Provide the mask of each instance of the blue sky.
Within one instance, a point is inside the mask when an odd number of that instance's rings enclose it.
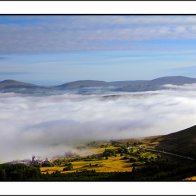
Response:
[[[175,75],[180,75],[196,77],[196,16],[186,15],[188,16],[155,16],[129,15],[97,16],[77,15],[42,16],[36,15],[20,16],[9,15],[5,16],[0,16],[0,80],[8,79],[12,79],[39,84],[52,85],[77,80],[89,79],[110,81],[123,80],[150,79],[162,76]]]

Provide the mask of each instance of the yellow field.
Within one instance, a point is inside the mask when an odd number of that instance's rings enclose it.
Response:
[[[191,181],[196,181],[196,176],[192,176],[194,177],[185,178],[184,180]]]
[[[58,171],[62,172],[64,167],[65,166],[56,166],[52,167],[40,167],[41,173],[45,173],[44,174],[48,172],[50,174],[56,171]]]
[[[106,160],[92,161],[80,161],[72,162],[73,166],[75,170],[79,170],[79,171],[84,169],[95,170],[97,171],[95,172],[131,172],[130,164],[125,162],[125,160],[120,160],[121,157],[119,156],[115,157],[110,157]],[[94,165],[98,164],[98,166],[94,166]],[[90,163],[92,166],[89,166]]]
[[[132,168],[130,167],[130,163],[126,163],[126,161],[124,160],[119,160],[122,158],[119,156],[115,157],[110,157],[106,160],[92,161],[86,161],[80,160],[82,161],[76,161],[72,162],[73,166],[73,170],[71,171],[63,171],[64,166],[45,167],[41,167],[41,171],[42,173],[46,173],[48,172],[50,174],[56,171],[59,171],[63,173],[67,173],[79,171],[88,170],[94,170],[97,172],[131,172]]]

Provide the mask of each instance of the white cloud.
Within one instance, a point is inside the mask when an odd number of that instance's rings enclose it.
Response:
[[[44,157],[62,154],[68,150],[81,143],[93,140],[102,139],[113,139],[138,137],[165,134],[186,128],[195,124],[196,114],[196,104],[195,100],[196,92],[196,85],[186,85],[181,87],[169,85],[170,90],[165,90],[153,92],[132,93],[124,94],[114,98],[107,98],[100,95],[80,95],[68,94],[52,96],[33,97],[29,96],[23,96],[15,94],[0,94],[0,125],[1,129],[0,134],[0,153],[1,161],[23,158],[27,158],[34,154]]]
[[[27,52],[52,52],[79,50],[124,49],[132,49],[134,42],[128,46],[123,41],[133,41],[169,39],[196,39],[196,31],[195,27],[196,23],[196,16],[119,16],[80,16],[42,17],[38,16],[33,18],[38,20],[35,24],[29,25],[21,25],[20,23],[0,24],[0,53]],[[121,42],[117,45],[111,44],[111,41]],[[30,22],[33,17],[29,17]],[[28,21],[28,17],[24,18]],[[137,46],[133,47],[137,49]]]
[[[79,26],[83,24],[93,25],[96,24],[101,25],[106,24],[110,26],[113,25],[128,25],[132,24],[137,25],[145,25],[145,24],[154,26],[155,25],[161,25],[165,24],[169,25],[188,24],[196,24],[196,17],[193,15],[187,16],[183,16],[177,15],[179,16],[165,15],[153,15],[155,16],[149,15],[130,15],[122,16],[118,15],[114,15],[112,16],[90,16],[92,17],[87,16],[77,17],[78,16],[71,18],[73,19],[72,24],[76,24]],[[81,23],[76,22],[79,20],[83,22]]]

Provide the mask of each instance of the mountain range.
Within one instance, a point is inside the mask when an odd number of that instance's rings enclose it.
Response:
[[[26,83],[14,80],[5,80],[0,82],[0,92],[22,92],[24,93],[41,92],[60,91],[74,91],[80,93],[92,93],[96,92],[113,91],[133,92],[150,91],[158,90],[168,88],[164,85],[168,84],[175,85],[180,85],[196,83],[196,78],[185,77],[181,76],[169,76],[167,77],[162,77],[151,80],[139,80],[121,81],[107,82],[103,81],[91,80],[82,80],[71,82],[65,83],[60,85],[48,87]]]

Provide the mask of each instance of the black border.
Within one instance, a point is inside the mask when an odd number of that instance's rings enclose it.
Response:
[[[42,1],[46,2],[44,1],[48,2],[46,1],[52,2],[50,1],[55,2],[86,2],[84,1],[91,2],[103,2],[105,1],[114,2],[112,1],[117,2],[115,1],[120,2],[138,2],[136,1],[142,2],[146,2],[150,1],[157,2],[180,2],[178,1],[187,2],[192,2],[196,1],[196,0],[0,0],[0,2],[4,2],[8,1],[8,2],[12,1],[16,2],[14,1],[29,2],[37,2]]]
[[[100,16],[98,15],[105,16],[124,16],[122,15],[131,16],[195,16],[196,18],[196,13],[192,14],[188,13],[190,14],[153,14],[119,14],[64,14],[60,13],[62,14],[0,14],[0,16]],[[81,183],[85,182],[100,183],[104,182],[115,183],[120,183],[127,182],[132,183],[130,182],[135,182],[142,183],[140,182],[149,183],[157,182],[162,183],[169,182],[173,183],[180,182],[188,183],[192,183],[196,182],[196,180],[188,181],[165,181],[65,181],[61,180],[57,181],[50,181],[52,180],[46,181],[38,180],[32,181],[26,180],[28,181],[0,181],[0,186],[2,182],[3,183],[10,182],[16,183],[19,182],[46,182],[50,183],[55,182],[65,182]],[[54,0],[19,0],[22,1],[28,1],[32,2],[37,1],[56,1]],[[157,0],[160,1],[186,1],[184,0]],[[114,1],[112,0],[97,0],[100,1]],[[145,2],[149,0],[136,0],[139,1],[143,1]],[[17,0],[5,0],[8,1],[19,1]],[[82,0],[70,0],[73,1],[84,1]],[[98,1],[96,0],[85,0],[88,1]],[[92,196],[103,196],[101,195],[96,195],[96,194]],[[65,0],[59,0],[56,2],[61,1],[67,1]],[[196,0],[186,0],[189,1],[196,1]],[[130,0],[122,0],[125,1],[132,1]],[[31,196],[38,196],[36,195],[28,195]],[[146,196],[144,195],[136,195],[139,196]],[[70,195],[73,196],[79,196],[77,195]],[[162,196],[168,196],[166,195],[159,195]],[[153,1],[158,1],[156,0],[150,0]],[[11,195],[5,195],[8,196],[13,196]],[[180,195],[181,196],[187,196],[185,195]],[[116,1],[120,1],[118,0],[113,0]],[[114,195],[117,196],[121,196],[119,195]],[[113,195],[109,195],[107,196],[111,196]],[[178,195],[174,195],[174,196],[178,196]]]

